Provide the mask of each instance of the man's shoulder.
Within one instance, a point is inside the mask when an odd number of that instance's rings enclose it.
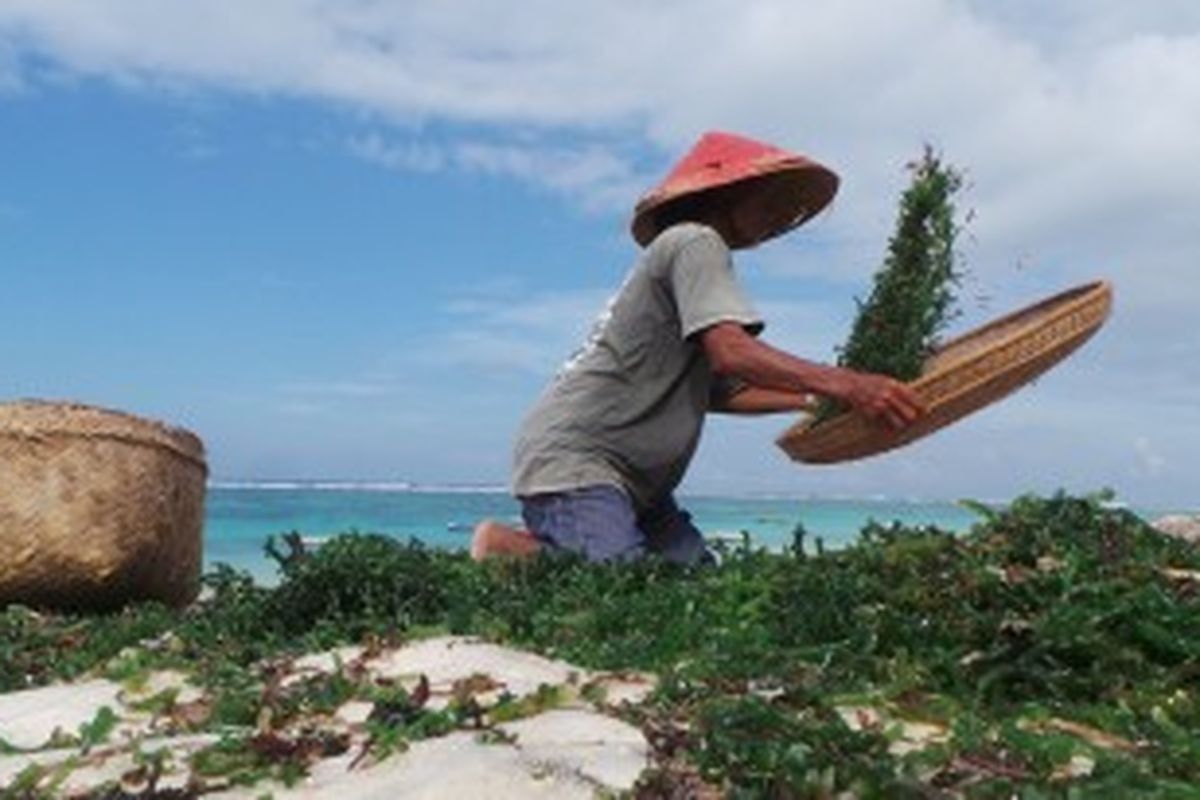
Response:
[[[650,244],[644,254],[644,262],[653,274],[659,274],[663,271],[672,269],[670,265],[677,263],[683,253],[696,254],[702,252],[712,257],[721,258],[728,258],[728,247],[720,235],[712,227],[696,222],[682,222],[671,226],[660,233]]]

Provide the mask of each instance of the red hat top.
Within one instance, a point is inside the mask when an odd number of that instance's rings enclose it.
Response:
[[[755,215],[761,227],[751,241],[729,243],[732,247],[752,245],[781,234],[803,223],[826,207],[836,193],[839,177],[829,169],[803,156],[760,142],[730,133],[710,132],[703,135],[660,184],[642,197],[636,206],[631,229],[636,242],[645,247],[661,230],[657,217],[662,210],[686,197],[693,198],[702,195],[718,204],[758,203],[770,208],[770,213]]]

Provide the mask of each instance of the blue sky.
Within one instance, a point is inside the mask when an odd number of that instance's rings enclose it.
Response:
[[[528,3],[306,2],[0,1],[0,398],[56,397],[115,407],[184,425],[204,437],[214,478],[384,478],[429,483],[504,483],[514,427],[545,381],[576,344],[637,254],[626,228],[633,202],[704,129],[733,129],[809,153],[842,174],[842,190],[832,209],[795,234],[738,259],[740,273],[768,322],[767,339],[812,359],[828,359],[882,255],[907,161],[930,141],[971,177],[962,204],[977,212],[963,247],[969,270],[962,327],[1096,276],[1115,281],[1118,307],[1111,324],[1075,358],[1020,394],[904,451],[854,465],[810,469],[790,464],[772,445],[790,419],[714,420],[686,485],[693,491],[993,498],[1028,490],[1115,488],[1132,503],[1195,508],[1200,458],[1200,349],[1192,321],[1200,298],[1194,221],[1200,213],[1200,13],[1192,2],[1005,4],[904,0],[886,6],[863,2]]]

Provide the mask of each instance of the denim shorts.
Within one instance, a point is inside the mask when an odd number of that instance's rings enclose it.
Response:
[[[520,497],[523,517],[528,530],[548,549],[578,553],[590,561],[628,561],[654,554],[673,562],[688,564],[715,563],[689,513],[679,508],[670,495],[645,512],[637,514],[627,493],[613,486],[599,485],[564,491]]]

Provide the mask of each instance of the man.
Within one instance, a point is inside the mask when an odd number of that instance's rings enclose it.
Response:
[[[750,413],[793,412],[810,406],[813,394],[834,398],[887,425],[901,429],[923,412],[913,392],[897,380],[806,361],[757,340],[764,324],[738,285],[730,250],[749,248],[801,225],[831,202],[839,181],[833,172],[807,158],[732,134],[708,133],[681,160],[662,183],[639,201],[632,225],[633,236],[646,250],[602,315],[585,345],[567,362],[523,422],[514,451],[513,491],[522,504],[525,532],[487,519],[476,527],[471,555],[528,554],[540,549],[573,551],[593,561],[626,560],[654,553],[673,561],[697,564],[711,559],[701,535],[672,497],[695,450],[707,412]]]

